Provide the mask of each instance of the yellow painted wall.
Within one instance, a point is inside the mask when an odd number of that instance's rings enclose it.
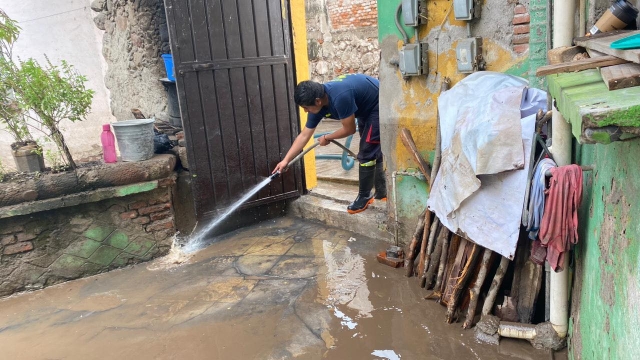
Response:
[[[296,80],[298,82],[309,79],[309,63],[307,49],[307,36],[306,31],[305,8],[304,0],[290,0],[291,19],[293,39],[293,44]],[[304,168],[306,179],[306,186],[308,190],[317,186],[317,177],[315,159],[315,151],[311,150],[304,158]],[[302,128],[306,122],[307,118],[307,114],[303,111],[299,111],[300,117],[300,128]]]

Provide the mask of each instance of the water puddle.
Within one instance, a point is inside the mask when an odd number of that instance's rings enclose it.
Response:
[[[401,356],[395,353],[395,351],[391,350],[376,350],[371,353],[371,354],[379,358],[390,360],[400,360]]]

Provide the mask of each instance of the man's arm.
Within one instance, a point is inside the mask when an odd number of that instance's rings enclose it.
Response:
[[[341,119],[342,127],[334,132],[320,137],[318,140],[322,146],[326,146],[332,140],[341,139],[352,135],[356,132],[355,115],[352,115],[346,118]]]
[[[296,138],[291,147],[287,153],[282,161],[277,164],[272,173],[281,172],[285,169],[291,160],[300,153],[311,138],[315,132],[315,128],[312,129],[305,127],[301,132]]]

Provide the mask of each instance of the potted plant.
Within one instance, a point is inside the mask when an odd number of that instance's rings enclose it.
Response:
[[[18,171],[25,172],[32,172],[44,170],[44,162],[42,154],[42,150],[33,139],[28,129],[23,110],[20,106],[16,98],[12,85],[17,70],[12,61],[12,46],[19,34],[19,28],[16,23],[0,10],[0,122],[6,131],[11,135],[14,141],[11,145],[13,157]]]
[[[33,142],[29,129],[37,130],[45,134],[45,139],[54,143],[59,152],[50,156],[53,170],[75,169],[76,165],[60,129],[60,124],[63,120],[80,121],[89,113],[94,91],[85,87],[86,78],[78,73],[71,65],[64,61],[59,65],[53,65],[45,55],[46,65],[42,66],[39,62],[31,58],[24,61],[14,62],[12,56],[13,43],[17,40],[21,28],[0,9],[0,95],[5,101],[0,110],[0,116],[7,130],[12,134],[23,151],[14,150],[20,155],[27,154],[38,154],[42,160],[42,149]],[[59,165],[58,158],[63,160]]]

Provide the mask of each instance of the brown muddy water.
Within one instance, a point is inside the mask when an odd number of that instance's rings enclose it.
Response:
[[[149,263],[59,285],[39,291],[21,294],[0,300],[0,359],[266,359],[389,359],[554,359],[552,354],[534,349],[525,341],[503,340],[499,347],[476,342],[473,330],[461,330],[461,324],[444,324],[444,307],[423,299],[426,294],[415,279],[404,278],[402,269],[392,269],[376,262],[375,253],[388,247],[386,243],[358,236],[348,232],[296,219],[284,218],[251,226],[218,238],[204,250],[188,255],[176,253]]]

